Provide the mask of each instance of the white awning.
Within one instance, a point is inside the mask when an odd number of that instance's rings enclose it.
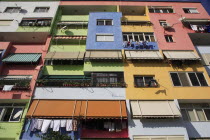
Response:
[[[168,60],[199,60],[201,59],[197,54],[192,51],[163,51],[163,53],[166,57]]]
[[[126,58],[129,59],[163,59],[163,57],[160,53],[159,51],[125,51]]]
[[[98,51],[95,50],[91,51],[86,51],[85,58],[86,59],[90,59],[88,60],[95,59],[119,59],[117,60],[122,59],[122,55],[121,51],[115,50],[110,51],[106,50],[102,50]]]
[[[210,65],[210,53],[204,53],[206,54],[201,54],[202,58],[202,64],[208,66]]]
[[[133,118],[168,118],[181,117],[181,114],[179,110],[175,104],[174,101],[131,101],[131,107]]]

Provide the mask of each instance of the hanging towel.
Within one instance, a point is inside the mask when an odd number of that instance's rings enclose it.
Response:
[[[197,31],[198,31],[197,26],[198,25],[190,25],[192,29],[192,30]]]
[[[198,26],[199,31],[202,31],[202,33],[205,29],[204,30],[203,26]]]
[[[77,131],[77,120],[73,120],[72,123],[72,131]]]
[[[66,127],[66,119],[62,119],[61,122],[61,127]]]
[[[37,119],[32,119],[31,122],[30,128],[29,129],[30,131],[34,131],[37,124]]]
[[[49,127],[52,120],[47,120],[46,118],[43,122],[41,130],[42,133],[46,133]]]
[[[50,128],[53,128],[54,124],[54,123],[53,119],[50,124]]]
[[[66,131],[72,131],[72,120],[70,119],[68,119],[66,125]]]
[[[44,119],[38,119],[37,126],[36,124],[36,129],[41,130]]]
[[[61,122],[61,120],[54,120],[53,132],[54,131],[59,131]]]
[[[15,85],[4,85],[3,89],[1,90],[6,91],[11,91],[14,86]]]

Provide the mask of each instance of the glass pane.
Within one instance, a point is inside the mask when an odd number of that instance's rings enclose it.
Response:
[[[104,39],[105,41],[104,36],[102,36],[98,35],[96,39],[98,41],[104,41]]]
[[[203,86],[208,86],[208,85],[204,76],[203,73],[196,73],[202,87]]]
[[[123,35],[123,41],[128,41],[127,36],[128,35]]]
[[[112,35],[106,35],[105,37],[105,41],[114,41],[114,36]]]
[[[2,119],[2,121],[9,121],[10,116],[12,112],[13,108],[6,108],[5,113]]]
[[[97,25],[104,25],[104,21],[97,21]]]
[[[201,109],[196,109],[196,111],[199,121],[206,121],[203,110]]]
[[[188,73],[190,79],[193,86],[200,86],[199,82],[195,74],[196,73]]]
[[[155,42],[155,40],[154,36],[150,36],[151,42]]]
[[[141,87],[143,87],[144,86],[143,77],[135,77],[135,82],[136,86]]]
[[[105,23],[105,25],[112,25],[112,20],[106,20]]]
[[[139,35],[134,35],[134,41],[139,41],[138,36]]]
[[[150,43],[150,39],[149,36],[145,36],[146,41],[149,41]]]
[[[185,109],[181,109],[181,112],[183,120],[188,121],[188,118],[187,113]]]
[[[208,121],[210,121],[210,109],[204,109],[205,114]]]
[[[196,118],[195,114],[193,110],[194,109],[187,109],[187,112],[190,119],[190,121],[197,121]]]
[[[178,73],[180,80],[181,80],[182,86],[190,86],[189,80],[188,79],[186,73]]]
[[[144,39],[143,34],[140,34],[139,37],[140,41],[144,41]]]
[[[170,73],[173,83],[174,86],[181,86],[181,82],[180,81],[177,73]]]
[[[151,86],[151,80],[153,80],[153,77],[144,77],[145,82],[145,86]]]
[[[23,112],[23,108],[14,108],[13,112],[11,116],[10,121],[19,121]]]

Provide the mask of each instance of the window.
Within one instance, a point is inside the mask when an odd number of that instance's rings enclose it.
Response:
[[[165,6],[160,7],[154,6],[150,6],[149,8],[149,12],[152,13],[174,13],[174,11],[172,7],[163,7]]]
[[[11,104],[1,103],[0,106],[0,121],[9,122],[19,122],[23,113],[25,105],[26,104],[17,104],[15,103]]]
[[[0,26],[9,26],[12,22],[14,20],[0,20]]]
[[[154,76],[134,76],[134,79],[135,87],[157,87],[158,85],[155,79],[154,80]]]
[[[195,73],[196,72],[179,72],[177,73],[173,72],[175,73],[170,73],[171,78],[174,86],[208,86],[208,85],[204,76],[203,73],[199,72]]]
[[[189,103],[185,104],[183,103],[181,104],[180,105],[181,111],[183,119],[183,120],[188,121],[210,121],[210,105],[207,103],[201,103],[203,104],[199,103],[193,104]]]
[[[155,42],[155,38],[153,33],[123,33],[123,41],[130,41],[130,42],[134,41],[138,41],[138,42],[142,41]]]
[[[7,7],[5,11],[3,12],[8,13],[19,13],[21,9],[20,7]]]
[[[195,13],[199,13],[197,10],[197,8],[183,8],[183,11],[186,13],[193,13],[191,14]]]
[[[113,20],[111,19],[107,19],[101,20],[102,19],[98,20],[97,21],[97,25],[113,25]]]
[[[96,35],[96,41],[99,42],[113,42],[114,40],[114,35]]]
[[[159,22],[161,27],[162,26],[168,25],[166,21],[167,20],[160,20]]]
[[[124,80],[123,73],[92,73],[92,79],[93,85],[94,85],[102,83],[109,84],[115,84],[124,82]]]
[[[47,12],[49,11],[49,7],[36,7],[34,11],[34,12],[38,13]]]
[[[174,38],[170,35],[165,35],[166,42],[174,42],[173,39]]]
[[[51,24],[51,19],[23,19],[20,24],[20,26],[50,26]]]

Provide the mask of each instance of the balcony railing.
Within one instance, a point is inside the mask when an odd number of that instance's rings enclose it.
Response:
[[[125,41],[124,43],[123,41],[123,48],[126,49],[141,50],[158,50],[159,49],[158,46],[157,42],[131,42],[129,45],[129,43]]]
[[[108,83],[95,83],[90,81],[92,80],[77,80],[79,81],[75,80],[38,80],[36,84],[37,87],[126,87],[126,83],[124,82]]]
[[[12,89],[13,90],[29,90],[30,88],[30,80],[18,80],[20,81],[14,80],[0,80],[0,89],[3,89],[5,85],[14,85]]]

